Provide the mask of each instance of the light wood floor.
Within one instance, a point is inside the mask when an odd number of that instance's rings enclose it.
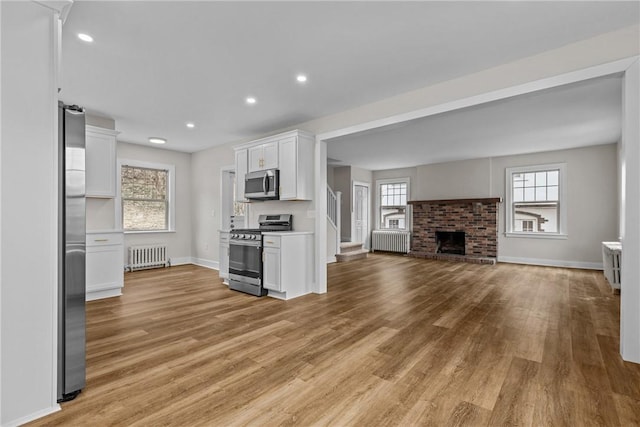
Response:
[[[329,266],[329,294],[310,295],[286,302],[269,298],[260,299],[228,290],[219,280],[216,271],[190,265],[127,274],[124,296],[87,304],[87,387],[76,400],[62,405],[63,410],[32,425],[230,426],[235,425],[351,425],[366,426],[399,425],[537,426],[640,425],[640,366],[623,362],[619,355],[619,296],[612,295],[600,272],[503,264],[493,266],[453,263],[376,254],[364,260]]]

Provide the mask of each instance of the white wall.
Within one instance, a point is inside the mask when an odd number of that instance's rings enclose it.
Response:
[[[221,196],[221,176],[220,171],[221,167],[234,166],[235,161],[234,152],[231,145],[227,144],[192,154],[191,163],[192,201],[191,205],[192,237],[192,255],[196,262],[211,267],[218,268],[219,256],[219,238],[218,231],[221,226],[220,216],[221,208],[220,204]]]
[[[607,144],[598,146],[517,156],[496,157],[492,159],[492,189],[489,197],[505,197],[505,168],[553,163],[567,163],[567,170],[568,238],[563,240],[537,239],[505,236],[505,209],[504,202],[499,211],[499,232],[498,247],[499,261],[527,261],[544,264],[591,268],[601,268],[602,262],[601,241],[617,240],[618,235],[617,166],[617,144]]]
[[[54,25],[51,11],[33,2],[0,2],[1,18],[2,105],[1,110],[1,189],[2,201],[1,248],[2,260],[1,283],[1,381],[2,393],[0,403],[1,413],[0,424],[7,425],[24,422],[58,409],[55,392],[56,377],[57,231],[57,105],[53,37]]]
[[[414,187],[413,195],[416,200],[429,200],[486,197],[490,197],[491,165],[491,159],[478,159],[444,163],[418,167],[416,173],[417,177]]]
[[[498,257],[499,261],[525,262],[549,265],[563,265],[577,267],[600,268],[602,264],[600,242],[618,239],[618,203],[616,191],[618,178],[617,157],[617,143],[598,146],[540,153],[469,160],[374,172],[374,179],[399,178],[409,176],[411,180],[410,200],[428,200],[468,198],[505,197],[505,168],[512,167],[566,162],[568,178],[568,238],[560,240],[539,239],[505,236],[505,203],[500,206],[499,215]]]
[[[168,245],[168,253],[173,265],[191,261],[192,251],[191,243],[192,229],[191,204],[192,200],[191,161],[192,154],[160,149],[122,142],[117,143],[117,159],[129,159],[155,163],[175,165],[175,198],[174,202],[175,212],[175,232],[145,233],[125,233],[125,253],[123,261],[127,265],[127,248],[132,245],[163,243]]]
[[[640,66],[637,60],[626,72],[623,94],[623,122],[622,145],[623,184],[622,201],[623,225],[621,240],[623,249],[621,275],[621,352],[625,360],[640,363],[640,262],[640,196],[640,126],[638,122],[640,115]]]

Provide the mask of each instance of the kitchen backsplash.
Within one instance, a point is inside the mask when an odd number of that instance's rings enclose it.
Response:
[[[258,216],[261,214],[293,214],[293,227],[294,231],[315,231],[315,219],[308,217],[308,211],[314,210],[312,201],[266,201],[262,202],[254,202],[250,203],[250,211],[248,228],[258,228]]]

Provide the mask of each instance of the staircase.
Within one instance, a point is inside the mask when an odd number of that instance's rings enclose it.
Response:
[[[340,245],[340,253],[336,254],[336,258],[337,262],[346,262],[366,258],[369,250],[363,249],[362,243],[346,242],[342,242]]]

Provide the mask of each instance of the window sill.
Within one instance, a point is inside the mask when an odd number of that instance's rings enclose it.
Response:
[[[569,238],[567,234],[558,233],[550,234],[552,233],[547,234],[539,233],[524,233],[512,232],[504,233],[505,237],[512,238],[527,238],[542,239],[546,239],[565,240]]]
[[[125,236],[126,235],[133,234],[147,234],[166,233],[173,233],[177,232],[174,230],[146,230],[144,231],[124,231]]]

